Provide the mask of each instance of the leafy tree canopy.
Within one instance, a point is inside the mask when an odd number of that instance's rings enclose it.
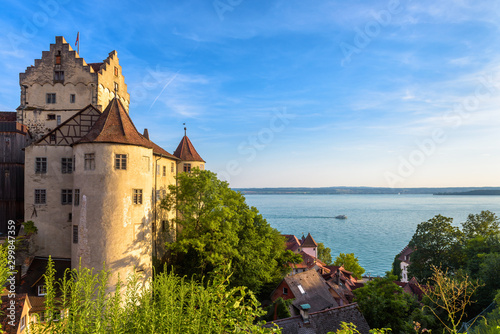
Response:
[[[462,225],[463,236],[466,240],[474,238],[478,236],[485,237],[494,235],[498,235],[500,232],[500,222],[497,216],[493,213],[489,211],[483,211],[479,214],[470,214],[467,219]]]
[[[342,266],[347,270],[353,273],[353,276],[359,279],[360,279],[365,271],[365,269],[360,266],[358,262],[358,258],[354,256],[354,253],[340,253],[336,258],[333,264],[333,265],[338,266]]]
[[[429,220],[418,225],[416,231],[411,240],[409,245],[415,250],[411,255],[411,264],[409,267],[409,276],[414,276],[420,281],[427,281],[433,274],[431,267],[433,266],[454,269],[458,269],[461,265],[463,261],[463,254],[460,244],[462,233],[459,228],[452,225],[453,219],[441,215],[437,215]]]
[[[414,311],[422,317],[419,304],[413,296],[403,292],[403,289],[394,283],[397,277],[393,275],[389,275],[383,278],[376,278],[370,281],[364,286],[353,291],[355,298],[363,314],[371,328],[375,328],[386,327],[391,328],[394,333],[401,333],[410,332],[413,327],[412,320],[416,320],[412,315]],[[418,319],[421,324],[423,319]]]
[[[217,267],[231,262],[233,273],[231,283],[235,286],[246,286],[256,293],[265,285],[269,283],[277,284],[288,269],[287,262],[299,263],[302,259],[297,255],[285,249],[285,240],[276,229],[272,228],[258,212],[256,208],[247,206],[243,195],[230,189],[227,183],[218,179],[215,173],[205,170],[194,169],[191,173],[182,173],[177,178],[177,186],[169,186],[169,193],[162,202],[162,207],[168,210],[175,209],[180,213],[175,220],[178,227],[176,242],[165,244],[171,251],[173,264],[177,273],[190,276],[194,275],[200,279],[204,276],[208,276]]]
[[[332,265],[332,262],[331,249],[327,247],[325,247],[323,243],[318,243],[317,254],[318,254],[318,258],[327,265]]]

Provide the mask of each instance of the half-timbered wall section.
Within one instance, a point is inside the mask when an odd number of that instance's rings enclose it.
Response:
[[[71,145],[86,135],[102,113],[94,107],[89,105],[74,116],[40,139],[37,144],[44,145]]]

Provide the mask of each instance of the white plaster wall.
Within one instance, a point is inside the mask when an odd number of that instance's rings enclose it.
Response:
[[[61,189],[73,189],[73,174],[61,174],[61,157],[69,158],[73,157],[73,149],[69,146],[59,146],[31,145],[25,149],[25,221],[32,220],[38,229],[38,233],[34,237],[38,256],[47,256],[67,258],[71,257],[71,247],[70,243],[71,231],[71,224],[68,220],[69,215],[72,211],[72,205],[61,205]],[[47,157],[47,174],[35,174],[35,157]],[[35,189],[46,189],[46,195],[47,197],[45,205],[34,205],[34,195]]]
[[[112,274],[110,282],[113,286],[119,274],[122,280],[136,269],[143,270],[147,277],[151,274],[151,220],[152,181],[150,168],[142,157],[148,157],[152,162],[152,149],[128,145],[87,143],[75,145],[76,163],[76,169],[74,187],[80,189],[81,197],[86,196],[87,201],[86,206],[87,212],[82,215],[82,206],[74,207],[73,214],[75,219],[73,224],[79,225],[82,217],[86,217],[86,224],[88,231],[88,235],[79,235],[79,244],[72,244],[72,267],[78,266],[79,260],[79,248],[87,246],[90,251],[90,258],[81,261],[87,266],[101,269],[104,262]],[[96,167],[92,172],[84,170],[84,153],[95,153]],[[114,166],[115,154],[127,154],[127,170],[116,170]],[[143,204],[139,205],[132,204],[132,197],[133,189],[143,189]]]

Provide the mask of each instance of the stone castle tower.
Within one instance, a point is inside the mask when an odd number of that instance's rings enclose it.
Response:
[[[35,59],[35,64],[27,68],[25,72],[20,74],[19,79],[21,90],[20,106],[16,109],[18,122],[28,126],[32,135],[39,137],[66,121],[77,112],[88,105],[93,104],[98,110],[103,110],[114,97],[118,98],[128,112],[130,99],[119,62],[116,51],[112,51],[103,62],[87,64],[65,40],[62,36],[57,36],[55,44],[50,44],[50,51],[42,51],[42,59]]]
[[[31,106],[19,109],[29,131],[35,131],[40,138],[25,149],[25,220],[33,220],[39,231],[34,237],[36,246],[35,255],[62,258],[71,258],[72,267],[77,267],[80,261],[84,267],[101,269],[104,263],[112,273],[111,284],[115,283],[118,273],[122,279],[135,270],[150,276],[154,259],[161,259],[165,256],[164,243],[175,238],[172,222],[177,212],[160,209],[159,204],[168,191],[168,186],[176,184],[176,173],[189,172],[195,167],[203,169],[205,162],[200,156],[187,136],[183,137],[175,153],[171,154],[150,140],[146,130],[142,135],[136,128],[128,113],[129,99],[115,52],[100,66],[103,75],[98,73],[72,50],[62,37],[57,37],[49,52],[44,52],[42,59],[35,62],[36,71],[30,68],[21,76],[23,85],[23,75],[29,74]],[[94,101],[76,110],[70,109],[62,100],[60,108],[43,103],[43,97],[49,97],[56,93],[56,106],[59,96],[75,94],[74,101],[87,101],[96,97]],[[57,66],[58,47],[61,47],[61,62],[73,62],[72,66],[64,67],[64,77],[69,71],[67,86],[56,83],[43,82],[54,73]],[[109,68],[118,68],[119,82],[123,90],[110,99],[109,81],[102,81]],[[72,79],[78,77],[75,72],[87,79],[96,75],[98,88],[94,92],[91,80],[81,87],[81,97],[73,88],[79,85]],[[56,115],[56,123],[49,119],[49,115]],[[57,116],[61,116],[61,123],[57,124]],[[44,124],[41,130],[37,122]]]

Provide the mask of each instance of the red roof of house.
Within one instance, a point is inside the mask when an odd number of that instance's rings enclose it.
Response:
[[[173,154],[178,158],[184,161],[196,161],[205,162],[197,152],[188,137],[185,135],[182,139],[180,143],[177,148]]]
[[[317,247],[318,245],[315,241],[310,234],[309,232],[307,236],[303,241],[301,245],[303,247]]]
[[[300,246],[300,242],[298,238],[294,235],[282,235],[286,238],[285,242],[287,251],[288,250],[292,250],[290,251],[296,252]]]
[[[0,122],[15,122],[17,119],[17,113],[15,112],[0,112]]]
[[[410,262],[410,258],[411,252],[412,254],[414,250],[408,246],[406,246],[401,252],[398,258],[401,261],[403,261],[409,264],[411,264]]]
[[[159,146],[148,139],[138,132],[129,115],[123,106],[120,100],[114,98],[109,104],[87,134],[76,143],[113,143],[142,146],[153,149],[154,154],[163,155],[174,159],[178,159]]]

